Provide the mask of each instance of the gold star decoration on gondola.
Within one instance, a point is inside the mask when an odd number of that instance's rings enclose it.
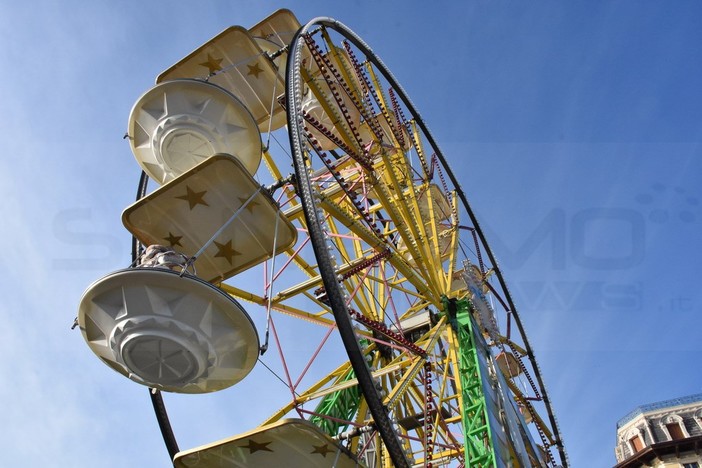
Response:
[[[221,62],[224,60],[221,58],[218,59],[213,57],[212,55],[208,53],[206,61],[199,64],[201,66],[208,68],[210,75],[218,71],[222,70]]]
[[[253,439],[249,439],[247,445],[241,446],[239,448],[247,448],[250,454],[254,453],[258,451],[262,451],[273,452],[273,450],[267,447],[272,443],[270,442],[266,442],[256,443]]]
[[[183,236],[177,236],[172,233],[169,230],[168,236],[161,238],[164,240],[168,243],[170,247],[181,246],[182,248],[182,245],[180,241],[181,240]]]
[[[234,249],[233,250],[232,243],[231,239],[225,243],[220,243],[214,240],[214,243],[218,250],[214,257],[218,257],[225,258],[231,266],[233,257],[242,254]]]
[[[252,65],[247,65],[248,69],[247,75],[252,75],[256,78],[258,79],[260,73],[264,72],[263,71],[260,67],[258,63],[256,63]]]
[[[208,192],[206,191],[196,192],[186,185],[186,193],[187,194],[175,197],[175,198],[184,200],[188,201],[190,210],[192,210],[195,206],[199,205],[210,206],[204,199],[204,195]]]
[[[250,201],[246,207],[246,210],[250,212],[251,213],[253,213],[254,208],[260,204],[253,200],[251,201]],[[238,197],[238,199],[241,203],[243,205],[249,199],[242,197]]]
[[[319,454],[326,458],[327,453],[332,453],[335,451],[331,449],[330,449],[328,445],[327,444],[323,444],[319,446],[313,445],[314,449],[314,450],[309,453],[314,454]]]

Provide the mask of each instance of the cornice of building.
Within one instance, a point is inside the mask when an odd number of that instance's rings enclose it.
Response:
[[[624,426],[628,426],[628,423],[635,420],[638,415],[644,416],[653,414],[664,413],[671,411],[675,408],[680,408],[688,406],[694,406],[695,403],[699,403],[700,407],[702,407],[702,393],[666,400],[639,406],[626,415],[617,422],[617,431],[619,432]]]

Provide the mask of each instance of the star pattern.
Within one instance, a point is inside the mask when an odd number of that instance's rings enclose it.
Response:
[[[327,444],[323,444],[319,446],[313,445],[314,449],[311,453],[312,454],[319,454],[326,458],[327,453],[332,453],[335,451],[331,449],[330,449],[328,445]]]
[[[251,213],[253,213],[255,207],[260,205],[259,204],[259,203],[253,200],[251,200],[245,209]],[[248,200],[248,198],[240,197],[238,197],[238,199],[242,205]]]
[[[326,459],[329,453],[334,461],[334,466],[359,466],[349,451],[332,442],[318,429],[311,431],[308,425],[303,426],[293,422],[270,427],[259,432],[240,437],[235,440],[225,440],[211,446],[206,446],[194,453],[179,457],[181,463],[176,465],[193,465],[220,466],[224,460],[232,462],[238,466],[288,466],[292,467],[303,466],[329,466],[330,461]],[[319,454],[324,460],[309,455]],[[280,441],[284,442],[281,446]]]
[[[186,185],[186,194],[184,195],[175,197],[175,198],[184,200],[188,201],[190,210],[193,210],[194,207],[200,204],[206,206],[210,206],[204,199],[204,195],[208,192],[206,191],[196,192]]]
[[[247,75],[253,75],[257,80],[258,78],[260,73],[264,72],[263,71],[260,67],[258,63],[256,63],[252,65],[247,65],[248,69]]]
[[[169,230],[168,236],[162,238],[167,241],[171,247],[180,246],[182,247],[182,244],[180,242],[183,236],[177,236],[172,233]]]
[[[208,68],[210,74],[214,73],[218,71],[222,70],[221,62],[224,60],[222,58],[216,59],[212,55],[208,53],[207,56],[207,61],[201,63],[198,65]]]
[[[266,442],[256,443],[253,439],[249,439],[248,444],[240,447],[242,448],[246,448],[249,450],[249,454],[252,454],[258,451],[262,451],[273,452],[273,450],[267,447],[273,442]]]
[[[242,254],[234,249],[233,250],[232,244],[232,240],[230,240],[225,243],[220,243],[214,240],[214,243],[218,250],[214,257],[220,257],[226,259],[231,266],[233,257]]]

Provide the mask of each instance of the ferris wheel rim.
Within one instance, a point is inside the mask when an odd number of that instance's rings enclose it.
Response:
[[[331,23],[347,28],[331,18],[319,17],[311,20],[298,30],[291,41],[286,66],[286,110],[290,143],[297,181],[298,191],[308,227],[312,245],[318,262],[318,268],[327,292],[338,330],[362,392],[365,398],[377,429],[386,445],[394,464],[399,467],[410,467],[405,454],[375,385],[370,370],[361,350],[346,306],[336,278],[336,274],[326,251],[326,242],[320,229],[320,225],[308,175],[305,169],[302,128],[302,90],[299,71],[303,38],[314,25]]]
[[[530,361],[541,392],[561,462],[564,468],[569,466],[568,459],[560,431],[542,375],[515,304],[503,274],[476,216],[470,205],[466,196],[434,137],[418,111],[402,86],[385,64],[366,42],[345,24],[333,18],[321,16],[312,19],[297,31],[289,47],[290,51],[286,65],[286,111],[288,118],[288,128],[296,130],[289,132],[291,146],[297,174],[298,163],[296,155],[302,153],[300,143],[302,136],[300,128],[302,121],[301,111],[296,120],[291,117],[291,109],[298,110],[302,105],[292,98],[296,85],[299,90],[299,83],[291,82],[291,67],[299,66],[301,48],[292,46],[299,42],[301,36],[308,33],[313,26],[323,26],[332,29],[353,43],[376,67],[395,90],[435,151],[436,155],[454,186],[463,206],[470,218],[476,233],[483,245],[505,297],[522,339],[525,345],[526,355]],[[336,279],[332,279],[330,284],[336,283]],[[348,320],[348,314],[343,318]]]

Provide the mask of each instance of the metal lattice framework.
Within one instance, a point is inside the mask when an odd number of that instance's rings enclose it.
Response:
[[[219,240],[220,228],[187,264],[198,266],[196,257],[212,245],[211,264],[228,261],[236,276],[213,281],[218,289],[253,308],[248,312],[267,330],[260,360],[275,378],[262,392],[270,412],[259,416],[261,430],[279,430],[291,416],[311,422],[330,442],[304,455],[326,457],[329,448],[366,466],[567,466],[567,457],[537,362],[502,274],[457,178],[409,97],[377,55],[353,32],[335,19],[321,17],[293,30],[268,30],[265,21],[250,30],[230,28],[160,76],[161,84],[185,78],[225,89],[251,109],[252,120],[264,133],[263,163],[250,184],[261,185],[235,212],[228,224],[241,213],[250,213],[249,231],[277,235],[282,218],[298,236],[289,246],[268,246],[270,256],[236,270],[238,236]],[[180,464],[181,455],[160,391],[148,390],[170,455]],[[219,118],[218,109],[206,99],[191,99],[179,94],[177,104],[188,111],[188,129],[199,124],[201,116]],[[200,192],[187,185],[187,192],[174,198],[190,203],[186,216],[206,213],[216,205],[204,180]],[[273,448],[244,433],[236,456],[278,456]],[[181,246],[181,220],[161,234],[174,250]],[[262,205],[279,213],[271,225],[257,225],[263,218]],[[163,90],[164,109],[176,106],[174,96]],[[219,122],[215,136],[223,129],[234,134],[238,125]],[[135,240],[132,259],[137,263],[144,247]],[[137,199],[147,195],[145,173],[139,184]],[[144,112],[146,121],[158,113],[151,104]],[[164,180],[163,193],[180,179]],[[266,200],[251,202],[260,193]]]

